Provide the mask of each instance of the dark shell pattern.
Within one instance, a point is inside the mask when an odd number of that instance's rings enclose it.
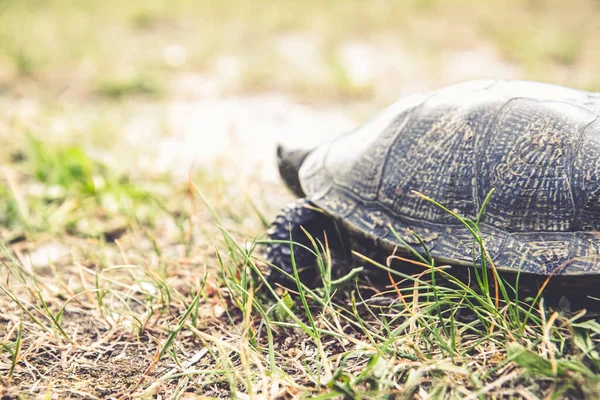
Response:
[[[477,81],[450,87],[430,94],[412,96],[393,105],[369,122],[319,147],[309,155],[300,170],[301,183],[308,199],[342,222],[350,231],[370,237],[389,248],[400,244],[390,226],[403,240],[419,249],[418,242],[411,230],[421,237],[435,259],[459,265],[471,265],[480,255],[474,254],[473,237],[463,224],[443,210],[412,192],[416,191],[433,199],[460,215],[474,220],[490,190],[495,190],[485,210],[480,227],[486,250],[497,269],[543,275],[600,276],[600,95],[547,84],[521,81]]]

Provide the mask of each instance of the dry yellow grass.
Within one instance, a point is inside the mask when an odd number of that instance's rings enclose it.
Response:
[[[0,239],[0,395],[4,398],[397,398],[595,398],[600,388],[600,326],[591,308],[585,313],[563,302],[556,305],[495,299],[454,283],[437,287],[427,274],[397,287],[360,281],[331,297],[327,291],[294,294],[277,306],[261,283],[248,275],[249,269],[263,266],[254,240],[262,237],[267,221],[291,196],[246,160],[268,159],[266,153],[248,157],[240,151],[267,152],[281,130],[322,118],[337,127],[362,119],[399,96],[456,81],[481,77],[538,79],[585,89],[598,89],[600,10],[595,1],[382,1],[185,1],[0,1]],[[230,141],[213,147],[204,140],[203,156],[190,173],[191,184],[163,165],[164,148],[174,146],[170,154],[183,159],[193,141],[175,139],[182,128],[199,137],[231,136]],[[244,114],[253,101],[261,104],[242,119],[215,118],[219,126],[201,125],[202,118],[214,114]],[[227,146],[248,134],[260,145],[240,149]],[[312,121],[305,129],[326,131]],[[235,127],[239,120],[256,128]],[[202,108],[200,123],[192,117]]]

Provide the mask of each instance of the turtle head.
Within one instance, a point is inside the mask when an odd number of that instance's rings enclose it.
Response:
[[[288,149],[281,145],[277,145],[277,161],[279,172],[287,187],[298,197],[305,197],[305,193],[302,189],[299,177],[299,170],[303,162],[311,150],[301,149]]]

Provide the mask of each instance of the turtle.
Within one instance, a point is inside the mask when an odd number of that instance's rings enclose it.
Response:
[[[370,251],[388,254],[395,250],[408,253],[409,247],[440,262],[456,267],[473,265],[481,256],[473,245],[473,234],[455,215],[475,221],[479,217],[479,230],[489,259],[499,272],[530,274],[537,277],[559,276],[597,283],[600,275],[600,94],[540,82],[481,80],[452,85],[432,92],[411,95],[393,104],[372,119],[354,129],[311,149],[277,147],[278,168],[282,179],[298,200],[282,209],[267,231],[270,242],[266,249],[266,261],[292,273],[290,238],[312,248],[303,230],[322,240],[327,233],[333,253],[343,258],[359,243]],[[293,249],[296,266],[315,265],[315,255],[297,244]],[[270,280],[281,283],[284,276],[273,269]],[[447,209],[432,203],[431,198]]]

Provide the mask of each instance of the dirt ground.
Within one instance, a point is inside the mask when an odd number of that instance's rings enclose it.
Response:
[[[482,295],[438,291],[432,283],[374,286],[367,280],[336,293],[295,293],[277,306],[269,292],[246,275],[253,265],[264,269],[262,241],[269,222],[293,197],[282,185],[274,162],[277,143],[308,148],[354,127],[399,98],[470,79],[537,79],[591,90],[598,89],[598,4],[582,0],[571,6],[556,2],[494,2],[488,3],[417,1],[395,6],[376,0],[368,8],[360,1],[324,5],[319,2],[257,3],[248,1],[204,2],[86,2],[25,0],[0,7],[0,398],[243,398],[417,398],[540,398],[593,399],[598,392],[600,324],[589,313],[565,306],[549,308],[542,302],[499,302]]]

